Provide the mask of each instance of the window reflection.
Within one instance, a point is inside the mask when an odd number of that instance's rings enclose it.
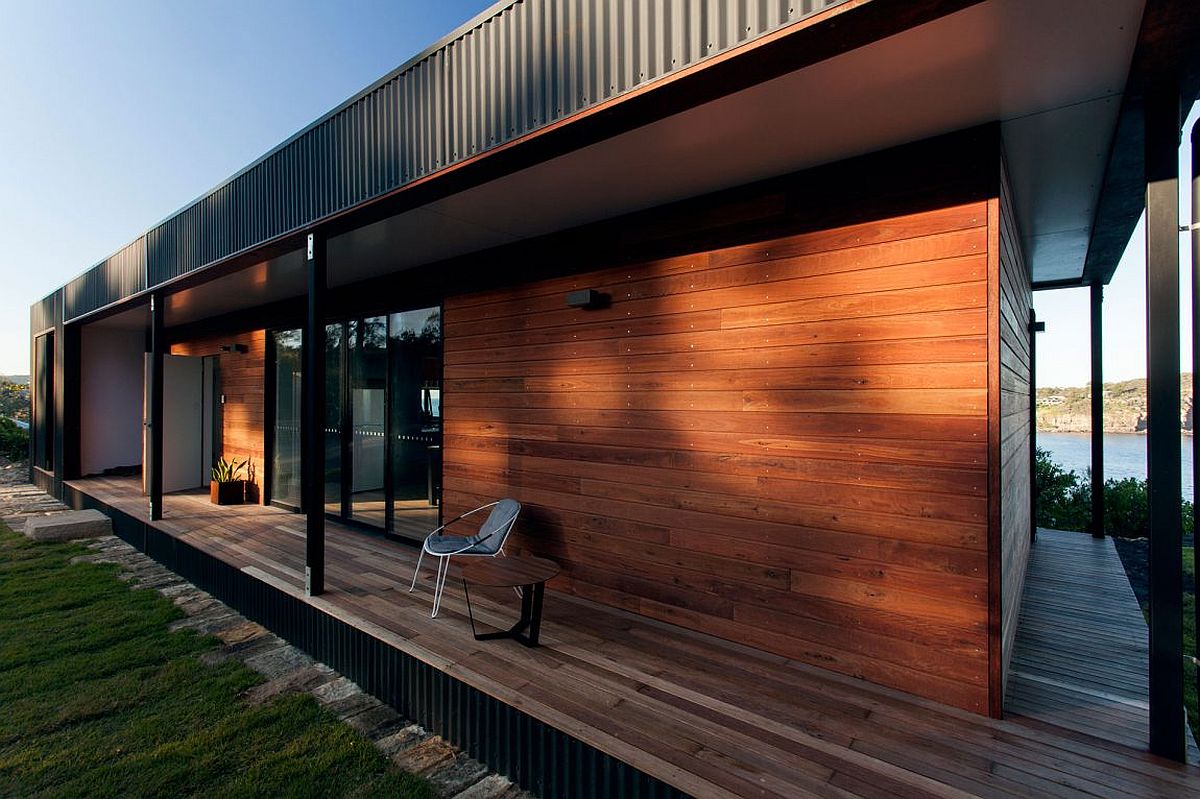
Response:
[[[441,494],[441,451],[442,435],[441,412],[442,348],[440,308],[428,308],[392,314],[390,318],[390,387],[392,434],[393,531],[402,536],[421,537],[436,526]]]
[[[385,479],[387,351],[387,317],[381,316],[348,322],[348,356],[350,448],[351,518],[379,527],[384,527],[386,516]]]
[[[275,331],[272,335],[275,366],[274,442],[271,475],[271,500],[299,509],[301,501],[301,400],[302,394],[301,381],[302,345],[301,330]]]
[[[391,532],[420,539],[437,525],[441,493],[442,394],[442,347],[440,308],[434,307],[326,325],[326,416],[320,432],[325,444],[325,512],[382,528],[391,523]],[[298,508],[301,502],[301,380],[302,346],[301,330],[273,331],[275,393],[271,485],[272,501]]]

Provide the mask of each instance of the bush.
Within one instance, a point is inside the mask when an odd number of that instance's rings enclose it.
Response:
[[[1035,466],[1035,501],[1037,526],[1066,530],[1085,530],[1090,520],[1090,482],[1073,471],[1068,471],[1052,460],[1049,452],[1039,447],[1036,451]]]
[[[1035,490],[1036,524],[1041,527],[1065,530],[1087,531],[1089,527],[1091,514],[1091,483],[1090,472],[1080,475],[1073,471],[1069,471],[1053,461],[1048,451],[1037,448],[1035,464]],[[1113,479],[1106,480],[1104,486],[1106,534],[1123,537],[1147,537],[1149,529],[1148,496],[1147,481],[1134,478]],[[1189,535],[1193,530],[1193,507],[1190,501],[1182,500],[1183,532]]]
[[[0,455],[12,461],[21,461],[27,459],[29,441],[28,432],[20,428],[11,420],[5,417],[0,417]]]

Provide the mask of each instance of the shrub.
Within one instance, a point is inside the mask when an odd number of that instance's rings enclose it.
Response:
[[[20,461],[26,459],[28,455],[28,446],[29,440],[27,431],[20,428],[11,420],[5,417],[0,417],[0,455],[14,461]]]
[[[1035,468],[1035,494],[1036,524],[1040,527],[1069,530],[1086,530],[1090,517],[1090,482],[1073,471],[1067,470],[1052,460],[1050,453],[1040,447],[1036,449]]]
[[[1105,527],[1107,533],[1132,537],[1147,537],[1149,532],[1148,487],[1147,482],[1136,478],[1125,478],[1120,480],[1112,479],[1105,481]],[[1184,526],[1189,525],[1191,512],[1190,503],[1184,500]]]
[[[1035,464],[1035,522],[1040,527],[1084,531],[1088,529],[1091,515],[1091,483],[1090,472],[1080,475],[1054,462],[1048,451],[1037,448]],[[1105,509],[1105,532],[1110,535],[1124,537],[1146,537],[1149,529],[1148,494],[1147,481],[1134,478],[1113,479],[1106,480],[1104,487]],[[1182,524],[1184,534],[1191,534],[1194,525],[1192,501],[1182,500]]]

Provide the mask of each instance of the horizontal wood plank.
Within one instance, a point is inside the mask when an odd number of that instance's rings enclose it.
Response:
[[[495,496],[513,495],[527,506],[513,546],[564,563],[557,587],[643,614],[985,712],[988,704],[987,592],[988,234],[986,207],[980,204],[942,209],[529,283],[445,299],[444,511],[454,514]],[[591,311],[564,307],[563,294],[581,286],[606,293],[609,304]]]

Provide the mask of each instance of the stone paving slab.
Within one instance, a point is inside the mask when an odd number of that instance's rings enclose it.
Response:
[[[427,777],[440,795],[449,799],[533,799],[529,794],[449,744],[398,713],[325,664],[316,661],[290,644],[165,568],[120,539],[110,535],[86,541],[90,553],[77,557],[75,561],[116,564],[122,577],[138,588],[156,590],[188,615],[171,625],[171,629],[191,629],[215,637],[221,644],[201,655],[201,661],[212,664],[237,659],[265,676],[267,681],[249,689],[243,696],[247,702],[262,703],[285,693],[308,692],[324,707],[368,738],[396,767]],[[28,483],[12,481],[11,471],[0,470],[0,519],[15,529],[21,529],[28,518],[63,514],[71,510]]]
[[[25,519],[24,534],[35,541],[66,541],[107,536],[112,534],[112,526],[110,518],[96,509],[69,511],[42,516],[30,516]]]

